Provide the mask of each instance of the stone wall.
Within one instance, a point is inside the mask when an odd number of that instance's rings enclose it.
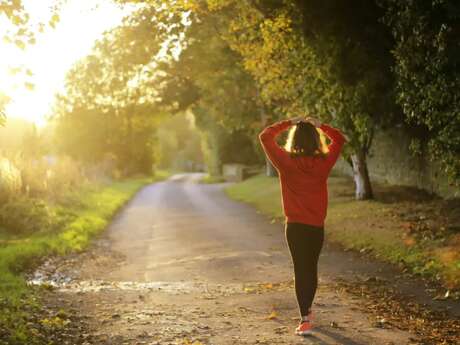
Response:
[[[397,185],[416,187],[441,196],[447,198],[460,197],[460,189],[449,185],[447,178],[436,162],[432,162],[424,155],[414,156],[409,150],[410,138],[401,127],[388,131],[383,131],[376,134],[368,160],[368,164],[371,180]],[[351,175],[352,171],[348,163],[341,158],[336,166],[335,170]]]

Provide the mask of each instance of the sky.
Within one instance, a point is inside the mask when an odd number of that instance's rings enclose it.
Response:
[[[36,33],[37,42],[23,50],[0,40],[0,91],[10,97],[11,101],[6,108],[7,117],[20,117],[30,121],[41,127],[46,124],[46,119],[50,114],[56,92],[63,90],[65,74],[77,60],[89,54],[94,43],[101,36],[103,32],[121,23],[122,19],[128,12],[117,6],[109,0],[66,0],[59,13],[61,19],[54,29],[48,26],[43,33]],[[41,22],[48,22],[52,15],[51,6],[55,0],[23,0],[25,7],[31,16],[31,24]],[[31,70],[33,75],[27,76],[22,73],[12,75],[9,69],[23,66]],[[0,23],[0,38],[4,36],[7,28],[4,23]],[[34,84],[33,90],[29,90],[25,85],[26,81]]]

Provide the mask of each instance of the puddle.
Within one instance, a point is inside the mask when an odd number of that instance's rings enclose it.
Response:
[[[53,280],[43,279],[39,276],[29,280],[28,283],[34,285],[45,285],[55,287],[58,291],[79,292],[88,292],[111,291],[119,290],[120,291],[155,291],[173,294],[202,293],[216,295],[222,295],[240,293],[244,293],[247,288],[247,284],[236,284],[232,283],[226,284],[204,283],[196,282],[166,282],[162,281],[148,282],[122,281],[87,280],[79,281],[72,281],[67,279]]]
[[[108,291],[127,291],[150,292],[161,292],[171,294],[186,294],[195,293],[199,294],[206,299],[213,299],[219,296],[228,296],[236,294],[259,293],[269,290],[282,290],[289,286],[293,282],[263,283],[259,282],[221,283],[214,283],[202,281],[152,281],[148,282],[130,281],[111,281],[94,279],[86,280],[79,279],[77,269],[69,269],[68,264],[64,270],[62,265],[51,259],[42,264],[27,280],[28,284],[33,285],[51,287],[58,291],[76,293],[86,293]]]

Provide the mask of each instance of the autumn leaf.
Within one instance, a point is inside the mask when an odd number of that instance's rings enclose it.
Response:
[[[272,320],[278,318],[278,314],[274,309],[267,317],[267,319]]]
[[[410,247],[416,244],[416,240],[411,236],[408,237],[403,240],[403,241],[406,246]]]

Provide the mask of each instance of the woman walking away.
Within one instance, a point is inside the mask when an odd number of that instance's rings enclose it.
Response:
[[[297,118],[278,122],[264,129],[259,137],[264,150],[269,159],[278,171],[281,186],[283,207],[286,218],[286,226],[285,231],[287,243],[291,254],[294,268],[295,284],[295,290],[301,317],[300,323],[296,330],[297,335],[309,335],[312,331],[312,313],[311,308],[317,287],[317,265],[324,238],[324,221],[326,216],[328,199],[327,184],[327,178],[339,155],[345,139],[340,131],[313,118]],[[277,136],[291,127],[285,150],[276,143]],[[318,128],[331,140],[330,146],[326,146],[319,132]]]

